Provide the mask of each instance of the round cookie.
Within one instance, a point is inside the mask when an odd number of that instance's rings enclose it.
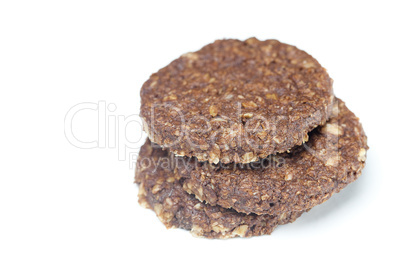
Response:
[[[242,165],[215,165],[198,162],[195,158],[175,157],[176,169],[176,176],[183,179],[183,186],[186,191],[195,195],[198,199],[214,206],[216,205],[226,208],[232,208],[241,213],[269,214],[274,215],[291,211],[303,211],[323,202],[352,182],[360,175],[365,164],[367,145],[367,139],[357,117],[349,110],[341,100],[337,100],[333,107],[333,116],[325,125],[314,130],[310,135],[310,140],[306,143],[289,153],[278,154],[256,162]]]
[[[180,156],[197,157],[199,161],[208,161],[212,163],[248,163],[278,152],[284,152],[308,140],[308,133],[316,127],[325,123],[329,117],[333,100],[332,81],[325,70],[315,59],[305,52],[294,47],[275,40],[258,41],[255,37],[245,41],[233,40],[218,40],[196,52],[184,54],[151,76],[143,85],[141,91],[141,114],[144,124],[144,129],[152,141]]]
[[[254,214],[247,215],[233,210],[206,204],[198,200],[192,195],[188,194],[183,188],[181,179],[176,179],[172,169],[171,159],[168,152],[154,146],[148,140],[141,149],[137,163],[135,178],[135,182],[139,184],[139,202],[142,206],[154,210],[157,216],[167,228],[181,228],[190,230],[193,235],[209,238],[229,238],[238,236],[243,237],[257,236],[271,233],[278,225],[292,222],[304,212],[288,212],[273,216],[269,215],[263,215],[259,216]]]

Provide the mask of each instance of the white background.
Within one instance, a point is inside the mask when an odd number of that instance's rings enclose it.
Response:
[[[391,267],[401,266],[401,200],[402,182],[400,156],[401,79],[402,75],[401,8],[397,2],[386,1],[342,2],[222,1],[175,2],[171,1],[2,1],[0,5],[0,110],[1,121],[0,214],[0,267],[123,267],[216,266],[229,267],[239,265],[246,267],[340,267],[352,265],[379,265]],[[334,91],[362,121],[370,146],[366,168],[359,179],[325,203],[311,210],[295,222],[278,228],[272,235],[248,239],[212,240],[194,238],[185,230],[165,230],[152,211],[144,209],[137,204],[137,186],[133,184],[134,172],[127,156],[124,162],[124,152],[133,157],[145,138],[137,121],[140,106],[139,90],[150,75],[183,53],[196,50],[215,39],[226,38],[245,39],[252,36],[264,39],[272,38],[295,45],[316,57],[334,80]],[[113,120],[123,119],[115,141],[131,148],[113,148],[113,142],[105,144],[105,148],[81,149],[74,146],[65,138],[64,118],[71,107],[84,102],[97,104],[100,100],[116,110],[107,114]],[[74,135],[82,141],[97,140],[97,112],[88,110],[75,116],[73,126]],[[113,133],[113,124],[108,124],[108,130]]]

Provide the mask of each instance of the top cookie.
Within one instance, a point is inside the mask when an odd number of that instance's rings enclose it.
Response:
[[[325,123],[329,117],[333,100],[332,81],[325,70],[313,57],[295,47],[272,40],[261,41],[252,38],[245,41],[233,40],[218,40],[196,52],[185,54],[154,74],[144,84],[141,90],[141,116],[144,122],[144,128],[152,141],[180,156],[196,157],[201,161],[229,163],[248,163],[275,153],[286,151],[309,140],[307,133],[316,127]]]

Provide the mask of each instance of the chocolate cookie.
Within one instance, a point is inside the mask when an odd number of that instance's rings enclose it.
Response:
[[[183,179],[183,186],[186,191],[193,194],[200,200],[205,201],[213,206],[218,205],[225,208],[232,208],[238,212],[275,215],[292,211],[303,211],[323,202],[352,182],[360,175],[365,164],[367,145],[367,139],[358,118],[350,111],[341,100],[336,100],[332,113],[332,118],[322,127],[316,129],[310,133],[310,140],[290,153],[284,153],[269,157],[258,162],[240,165],[215,165],[198,162],[195,158],[175,157],[176,176]]]
[[[183,180],[176,177],[171,168],[172,167],[171,158],[168,152],[154,146],[148,140],[143,146],[140,151],[136,169],[135,180],[139,185],[139,203],[147,208],[153,209],[158,217],[167,228],[180,228],[191,230],[192,235],[210,238],[229,238],[238,236],[243,237],[255,236],[269,234],[279,225],[292,222],[304,212],[286,212],[274,216],[268,215],[242,214],[231,209],[227,209],[217,206],[212,206],[204,203],[198,200],[192,195],[185,192],[182,186]]]
[[[233,40],[218,40],[196,52],[183,55],[151,76],[144,84],[141,90],[141,116],[144,122],[144,128],[152,141],[180,156],[195,156],[201,161],[208,161],[212,163],[248,163],[278,152],[284,152],[308,140],[307,133],[326,122],[329,116],[333,99],[332,82],[326,71],[313,57],[295,47],[272,40],[261,41],[252,38],[245,41]]]

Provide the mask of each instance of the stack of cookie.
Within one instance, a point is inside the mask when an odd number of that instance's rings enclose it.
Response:
[[[332,81],[326,71],[313,57],[295,47],[273,40],[259,41],[253,37],[245,41],[233,40],[218,40],[196,52],[185,54],[151,76],[141,89],[141,116],[149,138],[140,150],[134,181],[139,184],[139,200],[140,204],[155,211],[158,217],[168,228],[175,227],[190,230],[193,235],[211,238],[245,237],[269,234],[279,225],[291,222],[313,207],[327,200],[357,178],[364,167],[368,147],[366,137],[357,117],[342,102],[333,95]]]

